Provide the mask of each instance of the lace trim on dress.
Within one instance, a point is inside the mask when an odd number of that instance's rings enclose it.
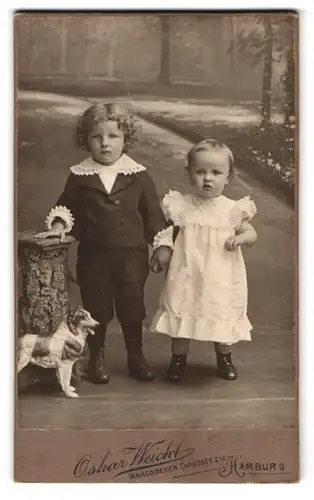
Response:
[[[173,338],[181,338],[196,339],[200,341],[215,341],[230,344],[243,340],[250,341],[252,326],[246,314],[242,318],[218,321],[212,320],[210,318],[198,317],[176,316],[165,308],[161,307],[156,314],[151,325],[151,330],[169,335]]]
[[[221,220],[227,220],[224,215],[230,210],[230,202],[232,205],[232,201],[223,196],[211,199],[205,199],[192,195],[184,195],[176,191],[171,191],[164,197],[163,204],[165,217],[172,220],[174,225],[181,226],[187,224],[193,224],[218,228],[222,227]]]
[[[63,206],[57,206],[53,208],[52,208],[46,219],[45,223],[48,230],[51,230],[53,222],[54,222],[56,218],[60,218],[64,221],[65,225],[65,233],[69,233],[72,229],[74,224],[74,218],[71,212],[67,207]]]
[[[173,239],[173,226],[169,226],[169,227],[158,232],[155,236],[153,242],[153,249],[155,250],[161,246],[167,246],[173,249],[174,248]]]
[[[237,201],[232,200],[222,195],[212,199],[204,199],[191,195],[184,195],[177,191],[170,191],[165,196],[163,200],[163,208],[166,219],[171,219],[175,225],[180,226],[188,224],[192,224],[206,226],[219,229],[225,229],[237,226],[245,219],[250,220],[255,214],[257,210],[253,201],[247,196]]]
[[[70,167],[71,172],[76,175],[80,176],[100,174],[103,169],[109,167],[105,167],[96,162],[93,158],[89,157],[81,162],[82,163]],[[126,155],[122,155],[122,157],[114,164],[115,170],[117,174],[130,175],[147,170],[146,168],[133,160]]]

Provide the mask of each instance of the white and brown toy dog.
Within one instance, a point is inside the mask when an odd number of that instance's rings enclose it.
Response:
[[[94,334],[94,329],[100,324],[91,317],[90,313],[81,307],[78,307],[74,310],[70,310],[68,314],[67,322],[61,323],[56,332],[48,337],[44,337],[34,334],[26,334],[19,339],[17,370],[18,373],[30,363],[45,368],[55,368],[58,380],[65,395],[70,398],[77,398],[78,394],[75,387],[70,385],[71,377],[74,363],[79,359],[85,345],[87,336]]]

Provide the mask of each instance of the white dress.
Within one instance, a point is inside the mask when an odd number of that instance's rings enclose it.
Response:
[[[235,201],[221,195],[215,199],[202,200],[192,195],[184,195],[175,191],[171,191],[164,197],[163,206],[166,217],[180,228],[175,244],[163,291],[161,295],[159,308],[152,322],[152,331],[163,333],[175,338],[184,338],[225,343],[235,343],[241,340],[251,340],[250,332],[252,327],[247,316],[247,284],[245,264],[240,247],[233,251],[226,250],[223,246],[229,237],[234,235],[243,220],[250,220],[256,212],[255,203],[248,197]],[[154,244],[155,249],[161,245],[172,245],[173,225],[156,236]]]

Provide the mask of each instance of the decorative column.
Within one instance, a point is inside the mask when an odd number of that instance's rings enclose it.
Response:
[[[60,43],[61,49],[60,58],[60,73],[64,75],[67,74],[67,38],[68,22],[68,18],[63,16],[60,20]]]
[[[19,320],[19,337],[26,333],[32,333],[47,337],[54,333],[62,321],[66,318],[68,307],[68,247],[76,240],[68,235],[61,244],[59,238],[36,239],[31,233],[18,233],[18,258],[19,274],[18,278],[19,288],[18,308]]]

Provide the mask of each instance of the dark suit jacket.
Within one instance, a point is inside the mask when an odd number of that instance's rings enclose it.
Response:
[[[63,192],[56,205],[66,206],[72,213],[75,219],[72,235],[82,244],[87,245],[98,246],[106,248],[147,248],[148,243],[152,243],[156,233],[166,227],[166,222],[159,201],[155,186],[147,171],[127,175],[118,174],[110,194],[105,189],[98,175],[80,176],[71,173],[68,178]]]

